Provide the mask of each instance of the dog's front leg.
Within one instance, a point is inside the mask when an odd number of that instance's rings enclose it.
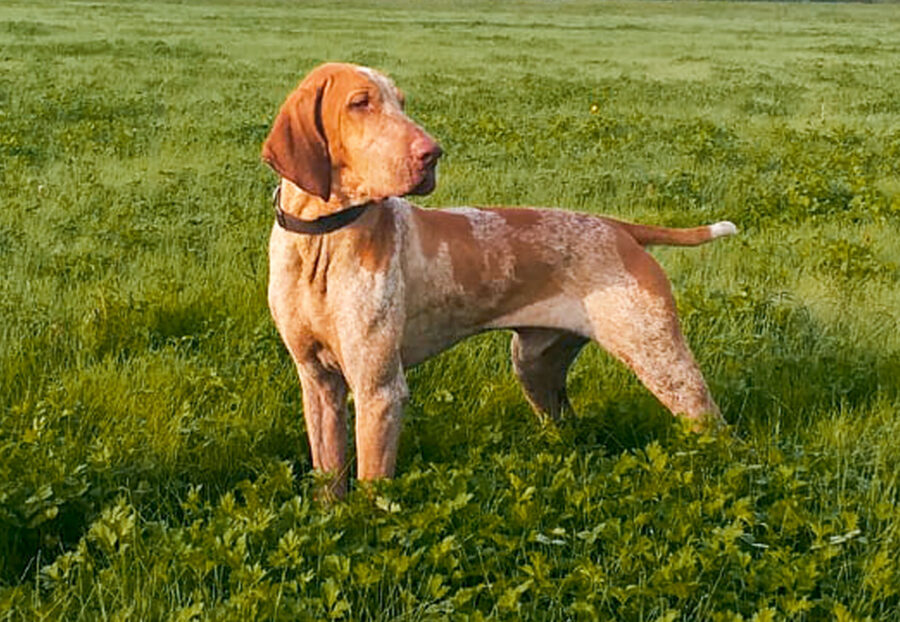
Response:
[[[359,480],[369,480],[390,477],[394,474],[402,422],[403,409],[408,397],[408,389],[398,355],[381,373],[359,375],[352,383],[356,415],[356,433],[358,476]]]
[[[322,473],[326,479],[324,490],[320,491],[326,498],[330,496],[344,497],[347,489],[347,437],[346,418],[347,384],[341,374],[324,368],[315,360],[297,366],[302,389],[304,415],[314,469]]]

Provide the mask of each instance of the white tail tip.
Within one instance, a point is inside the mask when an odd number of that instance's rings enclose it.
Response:
[[[737,233],[738,231],[737,227],[730,221],[722,221],[709,226],[710,235],[712,239],[733,235]]]

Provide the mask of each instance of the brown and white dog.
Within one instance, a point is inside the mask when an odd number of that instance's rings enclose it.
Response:
[[[553,209],[420,209],[400,197],[432,192],[440,146],[405,114],[403,95],[386,76],[367,68],[334,62],[314,69],[286,99],[262,148],[262,157],[281,177],[278,221],[271,231],[268,298],[272,316],[296,366],[302,388],[304,412],[314,468],[331,475],[331,491],[344,494],[347,478],[346,406],[349,388],[355,400],[358,478],[385,478],[394,474],[404,403],[409,395],[403,369],[435,355],[463,338],[490,329],[511,329],[513,366],[530,403],[538,412],[556,419],[568,405],[565,389],[567,369],[587,340],[594,340],[633,369],[642,382],[671,412],[689,418],[697,428],[723,421],[681,333],[668,279],[644,247],[652,244],[695,245],[737,232],[729,221],[685,230],[623,223],[612,219]]]

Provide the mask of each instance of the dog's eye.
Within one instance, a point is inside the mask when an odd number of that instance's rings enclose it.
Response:
[[[354,96],[351,100],[349,106],[354,109],[360,110],[368,108],[370,103],[369,93],[361,93]]]

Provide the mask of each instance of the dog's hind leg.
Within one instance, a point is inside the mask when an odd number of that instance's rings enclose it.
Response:
[[[580,335],[560,330],[537,328],[523,328],[515,330],[511,344],[513,368],[532,407],[542,416],[548,416],[554,420],[558,420],[564,411],[571,408],[566,392],[566,378],[569,367],[588,340]]]
[[[585,307],[589,316],[596,341],[633,370],[641,381],[673,414],[685,417],[690,420],[694,429],[699,431],[711,425],[723,425],[724,421],[710,394],[700,370],[681,333],[669,282],[661,268],[649,254],[635,246],[628,254],[627,267],[619,279],[590,293],[585,299]]]

